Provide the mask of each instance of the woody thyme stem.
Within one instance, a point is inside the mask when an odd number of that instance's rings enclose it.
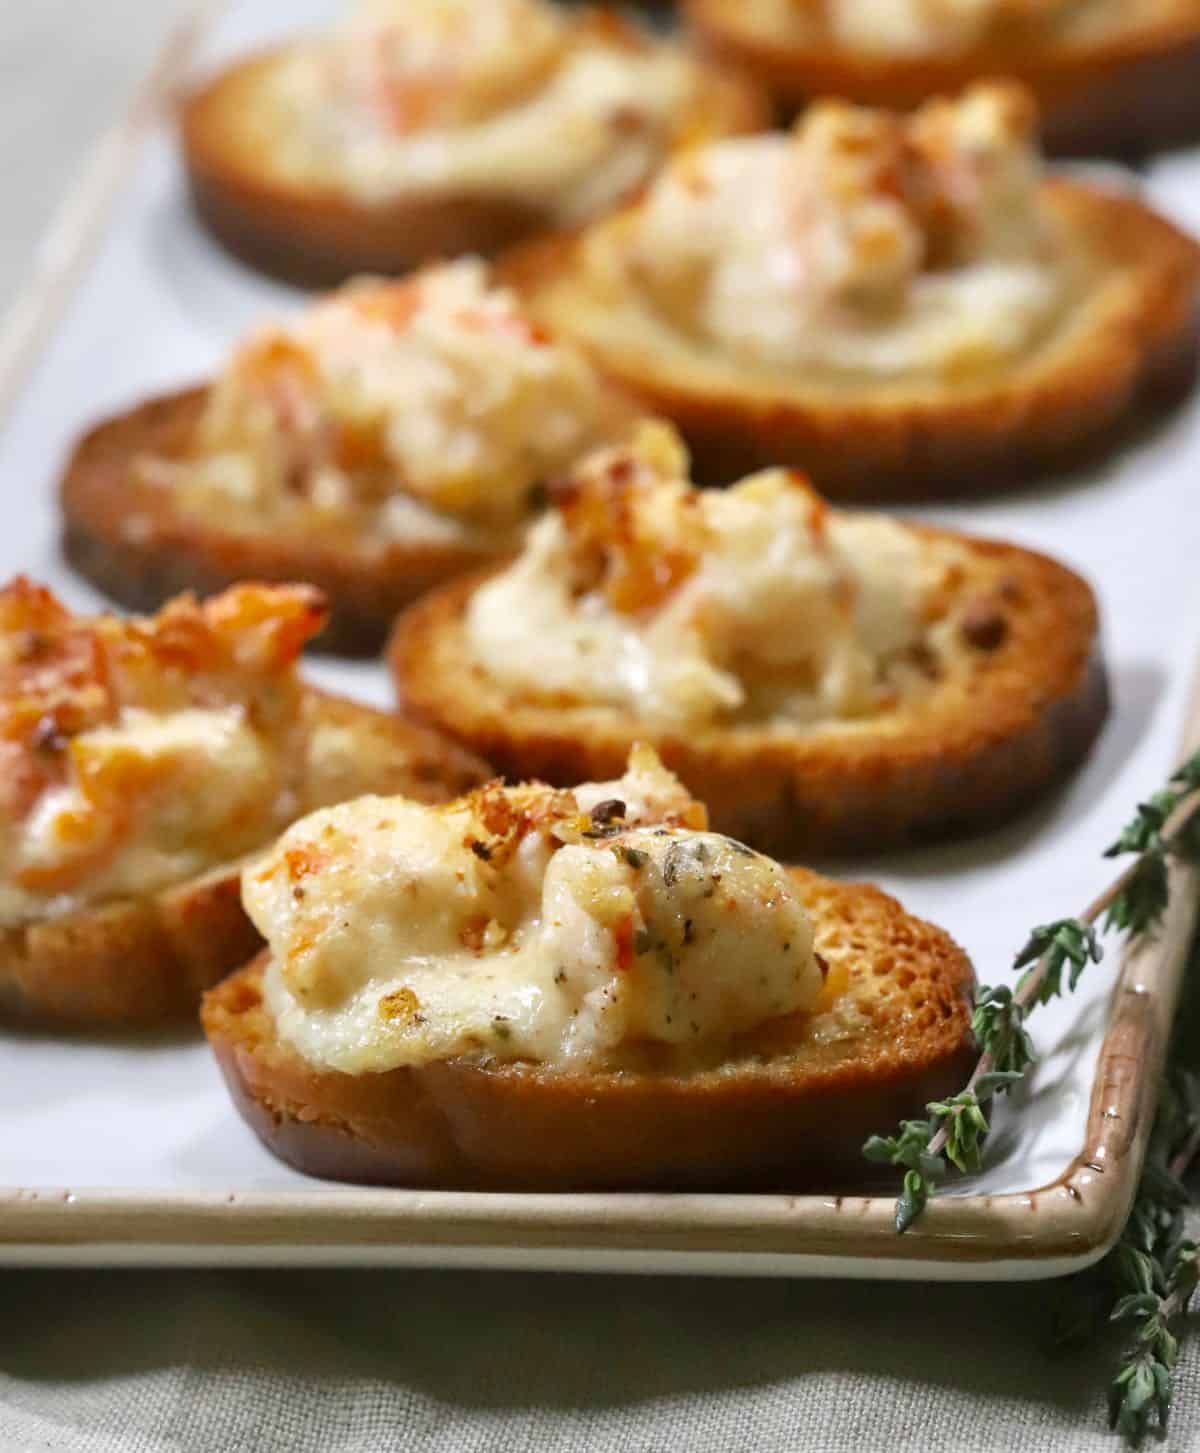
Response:
[[[1096,924],[1133,879],[1142,864],[1136,857],[1079,915],[1080,921],[1092,925]],[[1048,970],[1049,952],[1042,955],[1037,964],[1013,995],[1014,1002],[1024,1011],[1035,1003]],[[1161,830],[1161,838],[1168,843],[1200,805],[1200,788],[1184,796],[1168,817]],[[986,1051],[980,1057],[965,1087],[966,1092],[974,1092],[980,1080],[995,1070],[995,1056]],[[944,1149],[948,1135],[948,1121],[943,1123],[929,1143],[928,1154],[937,1155]]]

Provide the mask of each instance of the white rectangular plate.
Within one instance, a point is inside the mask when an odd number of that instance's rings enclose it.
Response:
[[[1000,1113],[983,1175],[952,1186],[905,1238],[891,1231],[891,1197],[661,1194],[528,1195],[367,1190],[312,1183],[273,1160],[235,1117],[204,1045],[191,1036],[139,1040],[0,1031],[0,1263],[391,1263],[968,1279],[1048,1277],[1096,1259],[1118,1234],[1135,1183],[1164,1036],[1173,1007],[1197,893],[1189,880],[1160,939],[1119,968],[1114,955],[1086,976],[1077,995],[1038,1013],[1033,1030],[1044,1059],[1027,1094]],[[100,600],[64,566],[58,551],[54,483],[72,439],[89,421],[209,373],[249,322],[294,310],[302,299],[231,262],[198,228],[187,207],[165,99],[186,61],[206,66],[284,31],[329,19],[331,0],[280,7],[267,0],[246,0],[180,35],[145,93],[104,147],[91,179],[62,220],[44,269],[0,338],[0,404],[10,405],[0,437],[0,471],[7,502],[0,539],[0,575],[22,570],[51,582],[74,606],[96,607]],[[1107,875],[1100,854],[1139,798],[1160,784],[1179,752],[1200,602],[1200,402],[1194,401],[1104,466],[1000,501],[936,511],[936,519],[1049,551],[1081,570],[1099,587],[1114,696],[1114,713],[1094,757],[1069,786],[1015,825],[980,839],[853,866],[897,893],[909,908],[948,927],[969,950],[984,981],[1003,980],[1029,926],[1079,910]],[[1184,222],[1200,226],[1200,150],[1154,165],[1143,179],[1115,174]],[[322,662],[311,670],[325,685],[381,703],[390,697],[381,668]]]

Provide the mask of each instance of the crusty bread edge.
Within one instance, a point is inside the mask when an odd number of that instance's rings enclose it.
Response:
[[[143,1028],[192,1019],[203,991],[256,953],[262,942],[240,904],[240,861],[141,898],[113,900],[57,917],[0,930],[0,1019],[43,1024]],[[386,734],[395,739],[396,759],[387,781],[359,783],[357,791],[394,788],[395,779],[403,776],[413,792],[432,801],[452,796],[485,778],[486,766],[453,744],[396,717],[347,700],[314,692],[322,721]]]
[[[971,965],[946,932],[911,917],[895,900],[866,884],[832,884],[794,869],[800,892],[816,881],[848,917],[831,919],[831,929],[855,924],[855,902],[869,914],[864,935],[882,932],[861,963],[864,978],[876,961],[891,967],[896,944],[917,938],[930,961],[928,993],[937,998],[941,1014],[919,1040],[900,1041],[885,1059],[847,1060],[796,1077],[786,1056],[687,1076],[625,1071],[605,1074],[567,1073],[523,1064],[480,1065],[454,1060],[365,1075],[350,1075],[310,1066],[279,1040],[238,1033],[247,1007],[272,1027],[259,993],[265,953],[207,996],[201,1017],[237,1109],[273,1153],[311,1175],[370,1183],[540,1190],[615,1188],[799,1185],[826,1177],[862,1179],[861,1142],[880,1126],[921,1111],[925,1103],[961,1085],[975,1053],[970,1033]],[[813,909],[819,947],[823,906]]]
[[[560,785],[619,777],[632,744],[647,739],[708,809],[715,827],[778,857],[803,858],[818,854],[871,852],[980,830],[1016,815],[1061,781],[1087,755],[1107,716],[1108,691],[1093,593],[1082,579],[1054,560],[1014,546],[972,539],[969,544],[1003,581],[1015,582],[1024,602],[1007,606],[1008,636],[999,646],[975,656],[979,682],[973,716],[918,722],[913,730],[879,737],[811,732],[785,737],[744,727],[659,733],[634,718],[598,709],[555,710],[512,699],[475,671],[461,648],[461,621],[467,599],[481,580],[468,578],[433,592],[398,618],[387,656],[405,710],[466,745],[516,781],[533,776]],[[951,532],[923,532],[963,540]],[[450,680],[446,660],[457,662]]]
[[[1020,81],[1034,93],[1041,113],[1044,145],[1054,155],[1142,155],[1193,141],[1200,133],[1200,25],[1193,19],[1174,17],[1092,45],[1031,44],[1019,50],[991,48],[959,56],[868,55],[815,44],[793,45],[785,38],[773,43],[738,23],[739,0],[685,0],[686,16],[705,49],[717,59],[737,66],[765,87],[782,107],[791,112],[813,99],[834,95],[865,104],[905,110],[932,96],[955,94],[973,82],[1000,76]]]
[[[1079,227],[1089,246],[1130,277],[1132,286],[1106,295],[1102,316],[1081,327],[1067,357],[1037,355],[998,375],[994,385],[937,389],[896,396],[870,390],[833,397],[777,393],[768,398],[731,387],[716,391],[660,369],[653,358],[591,347],[552,306],[545,313],[563,335],[583,345],[597,367],[650,412],[675,421],[689,444],[698,480],[717,484],[778,463],[803,468],[832,500],[885,502],[988,495],[1025,486],[1050,471],[1075,468],[1117,445],[1146,414],[1174,402],[1194,379],[1197,354],[1197,299],[1200,292],[1200,245],[1135,199],[1056,178],[1045,184],[1049,200]],[[570,281],[585,234],[535,241],[513,250],[498,263],[498,277],[514,286],[536,315],[543,292]]]
[[[262,942],[241,907],[239,870],[226,868],[144,898],[103,904],[58,918],[2,931],[0,957],[0,1016],[5,1020],[72,1026],[149,1027],[185,1021],[194,1013],[201,994],[255,950]]]

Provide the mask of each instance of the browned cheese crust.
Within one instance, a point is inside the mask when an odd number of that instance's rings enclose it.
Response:
[[[283,524],[230,502],[227,510],[202,512],[178,497],[171,486],[148,481],[137,467],[139,459],[183,460],[188,457],[208,394],[206,386],[152,400],[92,428],[78,443],[67,465],[61,485],[64,551],[73,566],[121,605],[134,611],[151,611],[184,589],[207,595],[246,579],[274,582],[306,581],[321,588],[331,604],[331,621],[315,644],[317,649],[359,655],[377,652],[396,613],[431,587],[480,566],[513,549],[512,539],[498,540],[495,549],[476,544],[403,539],[381,540],[362,529],[335,531],[298,519]]]
[[[241,907],[239,865],[227,865],[195,879],[140,898],[101,903],[63,916],[0,931],[0,1016],[30,1021],[80,1025],[145,1027],[187,1020],[194,1015],[201,993],[257,951],[262,941]],[[432,733],[370,708],[314,692],[310,700],[320,723],[346,729],[350,735],[337,749],[314,757],[307,774],[302,811],[369,791],[404,793],[425,802],[447,801],[486,777],[484,765]]]
[[[475,664],[465,640],[463,618],[467,599],[479,581],[457,582],[431,594],[399,619],[389,649],[390,663],[404,707],[478,752],[515,780],[536,777],[560,785],[619,777],[633,743],[648,740],[708,810],[715,828],[781,858],[874,851],[981,829],[1017,814],[1064,777],[1086,756],[1106,718],[1108,701],[1094,596],[1084,580],[1051,559],[1013,546],[971,539],[969,581],[962,587],[982,645],[971,646],[970,671],[908,707],[869,722],[784,728],[753,725],[708,725],[667,733],[611,708],[533,703],[508,696]]]
[[[860,1147],[865,1137],[960,1086],[971,1063],[969,959],[943,930],[906,914],[898,902],[872,886],[836,883],[798,868],[794,879],[816,927],[816,948],[846,986],[824,1014],[792,1016],[743,1041],[726,1065],[688,1075],[647,1071],[572,1073],[527,1063],[481,1065],[458,1059],[355,1076],[312,1066],[279,1040],[261,996],[263,957],[232,976],[204,998],[203,1023],[239,1112],[272,1152],[303,1171],[324,1177],[398,1185],[535,1189],[666,1187],[794,1186],[863,1176]],[[827,1032],[840,1013],[841,1035]]]
[[[267,52],[231,66],[184,100],[180,115],[183,152],[194,207],[213,233],[233,254],[256,269],[304,287],[332,286],[357,273],[395,274],[434,258],[490,252],[547,229],[551,222],[541,206],[500,195],[443,192],[411,193],[385,204],[367,205],[338,187],[303,184],[273,166],[269,151],[246,124],[264,80],[286,52]],[[769,123],[769,107],[757,88],[715,66],[705,68],[699,108],[681,127],[682,138],[690,140],[759,129]]]
[[[1089,293],[1028,356],[975,378],[886,381],[798,375],[793,379],[749,371],[651,316],[632,292],[607,293],[581,264],[585,251],[581,238],[554,238],[518,249],[501,262],[499,278],[515,286],[530,311],[562,337],[584,346],[596,365],[653,412],[676,422],[691,449],[698,479],[720,483],[770,465],[791,464],[808,472],[820,490],[836,500],[900,500],[985,494],[1029,483],[1032,477],[1079,463],[1112,444],[1145,411],[1175,398],[1194,378],[1200,245],[1133,198],[1062,180],[1046,182],[1045,195],[1089,265]],[[629,224],[628,214],[598,227],[617,230]],[[602,338],[595,320],[607,315]]]
[[[1200,135],[1200,17],[1188,0],[1179,0],[1174,12],[1105,39],[1050,39],[1040,45],[1025,39],[957,55],[925,56],[870,55],[839,49],[814,37],[799,19],[793,33],[770,34],[747,20],[746,0],[686,0],[687,17],[715,58],[735,64],[769,91],[780,106],[792,112],[810,100],[830,95],[890,109],[909,109],[932,96],[957,93],[972,82],[1001,75],[1029,86],[1039,103],[1045,147],[1057,155],[1140,154],[1186,143]]]

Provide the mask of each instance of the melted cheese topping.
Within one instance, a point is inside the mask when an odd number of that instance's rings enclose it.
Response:
[[[826,31],[839,45],[851,50],[888,55],[923,55],[962,51],[996,40],[1014,42],[1024,37],[1033,39],[1083,18],[1085,23],[1097,16],[1103,24],[1112,19],[1112,0],[820,0],[821,17]]]
[[[506,789],[494,784],[445,807],[429,809],[399,798],[369,797],[314,814],[291,827],[264,862],[243,874],[244,906],[271,946],[263,993],[280,1036],[310,1062],[355,1074],[463,1056],[483,1060],[528,1060],[564,1068],[614,1067],[633,1046],[657,1045],[699,1060],[768,1020],[809,1007],[823,986],[810,923],[784,868],[731,840],[703,830],[703,811],[646,749],[638,749],[623,780],[561,792],[535,785]]]
[[[484,6],[471,0],[397,0],[368,6],[333,43],[298,51],[277,76],[276,106],[285,120],[277,139],[284,163],[299,176],[333,179],[367,204],[382,203],[407,193],[454,192],[510,198],[545,211],[558,223],[572,223],[610,206],[639,185],[654,168],[695,97],[696,71],[683,54],[612,21],[570,24],[544,0],[510,0]]]
[[[154,619],[75,618],[46,591],[18,579],[0,594],[0,925],[20,924],[108,898],[143,895],[235,859],[266,841],[299,811],[297,778],[306,729],[302,690],[293,666],[300,649],[325,619],[319,595],[303,587],[240,587],[199,606],[187,597],[171,603]]]
[[[653,186],[626,247],[629,279],[682,328],[699,333],[753,365],[824,368],[887,376],[923,371],[951,373],[999,363],[1030,348],[1062,308],[1069,288],[1051,228],[1038,203],[1039,163],[1032,144],[1033,108],[1019,88],[992,85],[973,88],[958,103],[932,101],[909,119],[831,102],[811,107],[791,137],[775,135],[723,142],[681,159]]]
[[[645,425],[630,451],[610,451],[583,465],[559,507],[537,524],[515,563],[473,593],[464,624],[471,651],[492,679],[523,698],[612,706],[667,726],[734,720],[799,722],[873,715],[927,690],[938,640],[937,601],[956,560],[951,546],[933,546],[887,517],[834,514],[796,474],[775,469],[723,491],[699,491],[686,482],[686,455],[662,425]]]
[[[345,105],[367,112],[383,130],[396,135],[438,127],[468,126],[525,97],[561,59],[568,31],[563,14],[534,0],[416,0],[360,0],[330,44],[326,54],[326,85]]]
[[[546,480],[611,432],[614,408],[578,350],[554,341],[524,317],[509,290],[489,287],[486,265],[468,258],[400,282],[357,281],[308,309],[293,326],[264,328],[237,350],[213,390],[192,460],[153,476],[244,504],[259,514],[303,505],[331,518],[366,512],[379,532],[393,538],[465,538],[472,532],[506,531],[525,520]]]
[[[141,894],[200,874],[212,865],[214,842],[233,859],[262,840],[261,821],[284,822],[287,814],[275,806],[284,789],[271,745],[247,723],[239,707],[216,710],[187,708],[164,716],[128,708],[114,725],[79,734],[71,744],[77,779],[45,792],[20,830],[2,846],[5,875],[0,881],[0,922],[10,924],[36,917],[45,909],[61,910],[99,899]],[[137,830],[122,834],[119,818],[94,812],[95,788],[106,779],[138,783]],[[86,881],[47,903],[45,896],[17,885],[44,875],[72,877],[76,868],[86,874]],[[114,835],[124,838],[114,852]]]

